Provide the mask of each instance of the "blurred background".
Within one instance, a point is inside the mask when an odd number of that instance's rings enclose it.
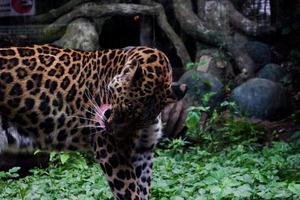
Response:
[[[165,187],[162,183],[162,174],[167,174],[168,166],[155,168],[153,199],[300,199],[300,176],[299,172],[300,160],[299,148],[300,132],[300,0],[116,0],[0,0],[0,47],[34,44],[52,43],[59,46],[90,51],[101,49],[143,45],[157,48],[166,53],[172,64],[174,79],[189,86],[189,90],[184,99],[167,107],[162,113],[164,125],[164,138],[157,153],[159,166],[169,163],[172,167],[169,177],[164,177]],[[7,170],[15,166],[20,166],[19,175],[28,175],[28,170],[35,166],[49,167],[49,154],[22,155],[0,154],[0,168]],[[2,189],[3,198],[21,197],[19,191],[9,193],[7,189]],[[185,177],[189,173],[185,163],[198,163],[188,167],[192,171],[200,167],[202,172],[194,172],[195,178]],[[34,189],[27,185],[24,194],[25,199],[30,197]],[[51,159],[56,161],[65,158],[65,154],[53,154]],[[94,192],[91,196],[102,200],[102,193],[98,191],[97,196]],[[6,178],[0,184],[7,185],[7,179],[11,175],[3,173]],[[179,176],[174,175],[174,166],[178,164]],[[229,174],[217,174],[218,170],[227,170]],[[232,169],[239,166],[242,175]],[[14,187],[21,189],[18,182]],[[82,155],[77,155],[77,159],[81,160]],[[59,198],[50,195],[49,199]],[[33,173],[42,173],[37,169]],[[51,168],[54,162],[50,161]]]

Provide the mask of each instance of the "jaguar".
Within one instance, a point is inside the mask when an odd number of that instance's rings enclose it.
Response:
[[[0,152],[20,150],[24,149],[29,150],[40,149],[48,151],[80,151],[93,152],[95,159],[101,167],[116,200],[149,200],[153,159],[153,152],[162,134],[162,125],[160,113],[166,105],[183,97],[187,89],[186,85],[177,83],[172,81],[172,69],[169,61],[164,53],[156,49],[142,46],[93,51],[88,52],[45,44],[19,47],[0,48]]]

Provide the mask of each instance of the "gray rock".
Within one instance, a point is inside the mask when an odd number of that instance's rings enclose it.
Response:
[[[188,88],[189,88],[184,98],[181,100],[167,106],[162,112],[162,120],[164,124],[164,133],[169,137],[177,137],[184,132],[185,128],[185,121],[187,114],[187,109],[191,106],[200,106],[198,105],[206,106],[201,102],[202,96],[213,91],[215,95],[211,97],[208,103],[209,107],[213,107],[222,101],[224,95],[223,88],[223,84],[214,76],[208,73],[203,72],[194,70],[191,70],[184,73],[178,82],[187,84]]]
[[[267,44],[260,42],[254,41],[250,41],[245,44],[245,48],[249,55],[253,60],[259,67],[262,67],[267,64],[271,62],[272,58],[272,53],[270,48]]]
[[[79,18],[70,23],[67,27],[67,29],[63,37],[53,43],[57,45],[66,48],[70,48],[79,49],[85,51],[91,51],[95,50],[99,48],[99,43],[98,39],[99,37],[95,27],[89,20],[83,18]]]
[[[233,100],[237,103],[239,109],[244,112],[251,117],[254,117],[262,119],[271,119],[269,120],[279,119],[285,116],[290,109],[289,106],[289,100],[286,92],[284,88],[279,84],[269,80],[265,79],[257,78],[253,78],[244,83],[233,90],[232,95]]]
[[[220,80],[214,76],[208,73],[198,71],[194,70],[190,70],[183,74],[181,78],[180,78],[178,82],[187,84],[188,88],[189,88],[186,95],[185,95],[184,99],[186,99],[190,102],[194,102],[192,103],[195,104],[201,105],[201,100],[204,95],[208,93],[214,93],[214,94],[210,99],[208,103],[208,105],[212,107],[216,105],[218,103],[220,103],[223,98],[224,94],[223,88],[224,86]]]
[[[197,59],[195,65],[197,71],[200,71],[209,73],[216,77],[220,80],[223,81],[232,80],[235,76],[233,68],[227,56],[221,50],[217,49],[203,49],[205,50],[198,51],[196,57]]]
[[[270,63],[266,65],[255,75],[259,78],[262,78],[270,80],[276,82],[280,82],[286,74],[286,73],[282,68],[282,67],[276,64]]]

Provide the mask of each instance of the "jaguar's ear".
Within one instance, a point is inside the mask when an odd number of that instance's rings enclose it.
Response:
[[[128,71],[127,69],[125,73],[126,79],[130,84],[134,83],[139,80],[143,77],[143,72],[142,68],[137,60],[132,60],[132,61],[128,67]]]

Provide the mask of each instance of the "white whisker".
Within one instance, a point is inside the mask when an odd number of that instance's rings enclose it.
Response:
[[[92,95],[90,91],[89,92],[89,87],[88,89],[85,85],[87,93],[85,93],[85,94],[89,101],[94,107],[95,108],[99,107],[95,104],[97,104],[97,102],[95,102],[94,98],[92,98]]]
[[[96,109],[95,112],[95,116],[99,117],[102,121],[106,121],[107,120],[106,116]]]
[[[90,110],[85,109],[85,112],[87,112],[93,115],[94,117],[96,113],[97,112],[88,111]]]
[[[85,125],[81,126],[75,127],[76,129],[87,128],[95,128],[95,129],[99,128],[103,128],[103,127],[95,125]]]

